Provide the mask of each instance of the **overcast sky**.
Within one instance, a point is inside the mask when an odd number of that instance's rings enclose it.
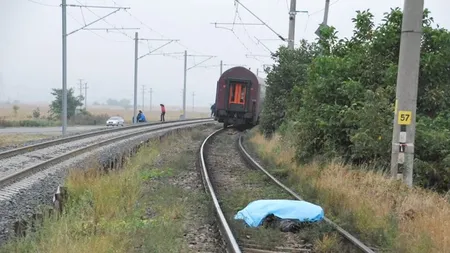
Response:
[[[234,0],[67,0],[68,4],[113,6],[117,5],[131,7],[127,12],[120,11],[106,18],[107,23],[101,21],[89,27],[94,28],[125,27],[130,28],[140,27],[139,37],[151,39],[179,39],[181,44],[173,43],[154,53],[182,52],[186,49],[190,55],[212,55],[217,56],[199,66],[210,66],[194,68],[187,72],[187,105],[191,106],[194,91],[196,105],[208,105],[214,102],[216,82],[219,76],[219,63],[221,59],[226,64],[236,64],[245,65],[255,71],[263,65],[273,63],[269,57],[250,58],[245,55],[268,55],[268,51],[254,39],[277,39],[276,35],[264,26],[235,26],[234,33],[228,30],[215,28],[211,22],[233,22],[235,7]],[[61,15],[60,0],[0,0],[0,101],[8,99],[34,102],[51,100],[50,89],[62,87],[61,74]],[[109,98],[133,100],[134,43],[132,39],[135,31],[126,30],[118,32],[92,31],[82,30],[68,36],[68,87],[77,87],[79,77],[88,82],[88,100],[102,102]],[[181,105],[183,81],[183,55],[173,57],[150,55],[139,60],[138,82],[139,86],[138,101],[142,100],[142,85],[146,86],[145,99],[148,105],[149,87],[153,89],[153,104]],[[381,20],[382,15],[392,7],[403,7],[403,0],[332,0],[328,23],[336,27],[340,36],[350,36],[353,28],[351,18],[355,16],[355,11],[369,9],[374,13],[377,23]],[[281,35],[287,37],[288,27],[288,0],[240,0],[245,5]],[[314,32],[323,18],[324,0],[297,0],[297,10],[308,11],[310,15],[299,13],[297,17],[295,39],[315,40]],[[69,33],[113,10],[107,9],[68,7],[67,28]],[[450,16],[446,14],[450,6],[449,0],[425,0],[425,7],[430,9],[436,23],[444,27],[450,27]],[[139,56],[166,43],[163,41],[143,41],[139,45]],[[238,13],[244,23],[260,23],[247,11],[239,6]],[[282,41],[264,40],[264,44],[274,52]],[[188,57],[188,68],[205,59],[200,57]]]

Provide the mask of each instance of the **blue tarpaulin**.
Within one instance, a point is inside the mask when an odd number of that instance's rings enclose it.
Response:
[[[281,219],[297,220],[301,222],[314,222],[321,221],[324,217],[324,212],[321,207],[305,201],[293,200],[257,200],[250,203],[236,214],[234,218],[237,220],[243,220],[251,227],[258,227],[263,222],[264,218],[271,214]]]

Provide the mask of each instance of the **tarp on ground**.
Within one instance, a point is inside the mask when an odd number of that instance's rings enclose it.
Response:
[[[261,225],[265,217],[272,214],[281,219],[297,220],[301,222],[316,222],[321,221],[324,217],[324,210],[319,206],[305,201],[293,200],[286,200],[277,199],[273,200],[257,200],[250,203],[243,209],[238,212],[233,219],[240,220],[244,220],[247,225],[251,227],[257,227]]]

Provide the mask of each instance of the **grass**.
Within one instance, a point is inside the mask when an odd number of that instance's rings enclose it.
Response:
[[[90,252],[100,253],[119,252],[127,253],[136,252],[188,252],[188,246],[183,237],[187,225],[184,217],[191,207],[195,206],[195,210],[202,210],[198,206],[205,206],[206,197],[202,194],[196,193],[170,183],[192,163],[185,157],[189,153],[174,151],[175,147],[180,147],[191,138],[191,133],[184,131],[179,134],[175,134],[169,137],[161,143],[153,142],[139,151],[137,155],[128,161],[124,169],[105,173],[98,169],[83,170],[79,169],[70,171],[66,184],[70,196],[63,213],[59,218],[53,217],[46,219],[38,231],[21,238],[17,238],[0,248],[0,253],[13,252],[79,253]],[[201,131],[207,132],[202,129],[194,130],[196,136]],[[172,155],[168,163],[167,154]]]
[[[6,146],[22,144],[31,141],[38,140],[48,138],[50,137],[48,135],[40,134],[11,134],[7,133],[9,134],[0,134],[0,147],[6,147]]]
[[[292,162],[295,157],[295,151],[286,140],[277,135],[268,141],[260,134],[253,131],[250,141],[252,148],[268,165],[269,170],[280,169],[288,171],[284,181],[306,199],[318,203],[324,208],[326,215],[335,220],[346,229],[359,235],[362,240],[378,247],[385,252],[407,252],[414,253],[437,252],[441,253],[450,252],[450,204],[445,197],[428,190],[417,188],[409,188],[397,181],[391,180],[385,175],[362,168],[357,170],[347,167],[335,162],[327,164],[314,163],[307,165],[300,166]]]

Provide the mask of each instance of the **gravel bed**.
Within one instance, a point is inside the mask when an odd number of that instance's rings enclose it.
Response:
[[[201,136],[194,138],[183,138],[181,143],[175,143],[175,145],[171,145],[170,152],[164,152],[155,163],[155,167],[166,168],[167,161],[175,161],[183,157],[188,165],[180,170],[176,176],[170,178],[167,183],[182,189],[193,194],[190,196],[205,196],[206,203],[201,204],[194,202],[187,206],[187,212],[184,216],[184,238],[191,252],[222,252],[224,246],[222,242],[214,216],[213,217],[209,199],[204,190],[201,175],[197,169],[196,162],[200,145],[207,136],[216,129],[209,128],[202,130]]]
[[[71,158],[59,164],[38,173],[33,176],[4,188],[1,190],[0,201],[0,246],[14,233],[13,226],[16,220],[31,217],[39,205],[51,205],[53,196],[58,186],[63,184],[68,171],[74,168],[79,169],[86,168],[93,165],[93,162],[103,164],[108,164],[110,160],[120,157],[124,154],[128,154],[138,145],[152,138],[158,137],[171,130],[186,128],[182,126],[159,130],[155,132],[142,134],[141,136],[128,139],[99,148],[94,151]],[[189,125],[189,128],[206,124],[204,123]]]
[[[264,249],[273,249],[276,247],[285,247],[305,250],[306,253],[312,248],[313,244],[305,242],[299,234],[287,233],[283,233],[275,229],[255,228],[250,228],[245,226],[243,221],[237,221],[233,218],[237,211],[241,209],[252,201],[259,199],[292,199],[290,196],[274,185],[269,182],[264,180],[259,171],[251,169],[241,157],[237,148],[237,141],[240,133],[233,129],[229,129],[224,132],[214,137],[207,147],[206,161],[215,190],[222,208],[229,224],[240,245],[254,244]]]
[[[116,137],[132,133],[140,132],[144,130],[142,127],[137,129],[132,129],[118,132],[108,133],[78,140],[62,144],[51,146],[46,148],[40,149],[23,154],[1,160],[0,165],[0,177],[4,177],[8,175],[12,174],[23,169],[24,167],[28,167],[46,160],[48,160],[79,148],[84,147],[97,142]],[[156,125],[154,126],[150,126],[145,128],[145,130],[153,129],[163,127],[160,125]],[[163,125],[166,126],[174,126],[184,124],[179,122]]]

